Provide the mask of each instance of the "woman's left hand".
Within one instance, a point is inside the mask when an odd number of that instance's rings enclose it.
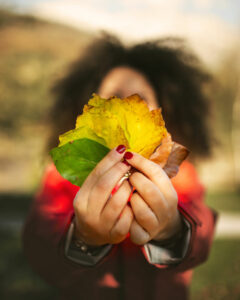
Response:
[[[177,194],[168,176],[160,166],[136,153],[132,153],[132,158],[130,152],[126,153],[124,156],[125,160],[133,167],[137,170],[129,178],[131,184],[136,190],[133,194],[130,201],[132,209],[135,219],[134,219],[130,228],[130,237],[132,242],[141,246],[151,240],[161,241],[170,238],[182,230],[182,221],[177,207],[178,201]]]

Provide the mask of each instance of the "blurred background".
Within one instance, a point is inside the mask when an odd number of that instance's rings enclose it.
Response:
[[[21,248],[21,228],[32,198],[38,187],[44,168],[49,160],[45,149],[48,136],[48,127],[46,116],[54,101],[49,89],[55,80],[63,75],[69,63],[80,55],[92,39],[98,35],[100,30],[105,30],[116,34],[129,43],[165,36],[185,37],[192,48],[199,56],[206,69],[212,74],[213,78],[206,91],[211,97],[213,109],[210,126],[216,137],[212,158],[199,162],[197,167],[201,178],[207,189],[207,204],[219,212],[219,220],[213,247],[208,261],[196,269],[191,290],[192,299],[218,300],[223,299],[240,300],[240,77],[240,0],[150,0],[146,1],[142,0],[91,0],[87,1],[63,0],[22,0],[4,1],[0,0],[0,222],[0,299],[54,299],[57,294],[54,288],[50,287],[30,269]]]

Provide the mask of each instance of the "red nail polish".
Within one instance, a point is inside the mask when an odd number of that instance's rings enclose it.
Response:
[[[126,160],[123,160],[122,163],[123,163],[127,166],[131,166],[130,165]]]
[[[133,156],[134,155],[130,152],[126,152],[124,155],[124,159],[128,159],[128,160],[132,158]]]
[[[126,147],[123,145],[119,145],[116,149],[117,152],[121,154],[122,153],[126,150]]]

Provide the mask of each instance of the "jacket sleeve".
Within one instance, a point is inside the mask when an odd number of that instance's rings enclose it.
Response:
[[[193,268],[207,260],[208,255],[210,251],[212,243],[217,216],[216,212],[206,206],[204,202],[204,189],[198,178],[197,174],[192,164],[188,162],[184,162],[180,169],[179,174],[172,181],[175,188],[178,194],[179,201],[178,206],[179,211],[183,218],[190,226],[190,235],[187,248],[184,252],[184,257],[174,263],[174,260],[168,263],[164,263],[165,257],[159,257],[159,262],[151,261],[151,248],[146,249],[146,246],[142,248],[143,253],[149,262],[159,268],[177,271],[185,271]]]
[[[187,220],[182,216],[182,231],[176,236],[166,241],[161,241],[161,242],[153,240],[144,245],[144,249],[145,255],[150,264],[171,265],[177,264],[181,262],[184,258],[187,252],[189,245],[191,234],[191,226]]]
[[[70,260],[81,265],[86,266],[94,266],[98,264],[110,251],[113,247],[114,246],[110,244],[106,244],[102,246],[98,247],[90,247],[78,241],[74,241],[73,235],[75,223],[72,221],[69,228],[66,238],[65,245],[65,256]]]
[[[67,233],[71,224],[74,213],[72,202],[79,188],[73,185],[69,182],[63,179],[56,171],[55,166],[50,166],[45,175],[41,189],[35,198],[32,204],[24,225],[22,237],[24,251],[30,264],[37,273],[49,283],[62,288],[65,286],[71,285],[82,276],[88,276],[93,270],[93,268],[76,263],[67,258],[65,254],[65,248]],[[99,262],[99,266],[107,259],[108,255],[107,255]]]

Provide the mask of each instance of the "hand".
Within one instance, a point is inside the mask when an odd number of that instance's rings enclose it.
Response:
[[[119,243],[127,237],[133,218],[132,209],[126,204],[131,193],[131,185],[125,180],[118,190],[111,196],[112,191],[119,181],[130,168],[130,167],[121,161],[124,155],[125,147],[121,145],[112,150],[103,158],[89,175],[83,184],[76,196],[73,204],[75,212],[76,229],[74,234],[89,245],[98,246],[109,243],[114,244]]]
[[[130,238],[135,244],[142,245],[153,239],[159,241],[168,239],[180,231],[182,227],[181,218],[177,208],[178,200],[177,194],[169,178],[160,166],[136,153],[131,156],[128,151],[124,157],[129,164],[138,170],[132,174],[129,179],[132,186],[134,186],[136,190],[132,196],[130,202],[135,217],[131,225],[130,232]]]

